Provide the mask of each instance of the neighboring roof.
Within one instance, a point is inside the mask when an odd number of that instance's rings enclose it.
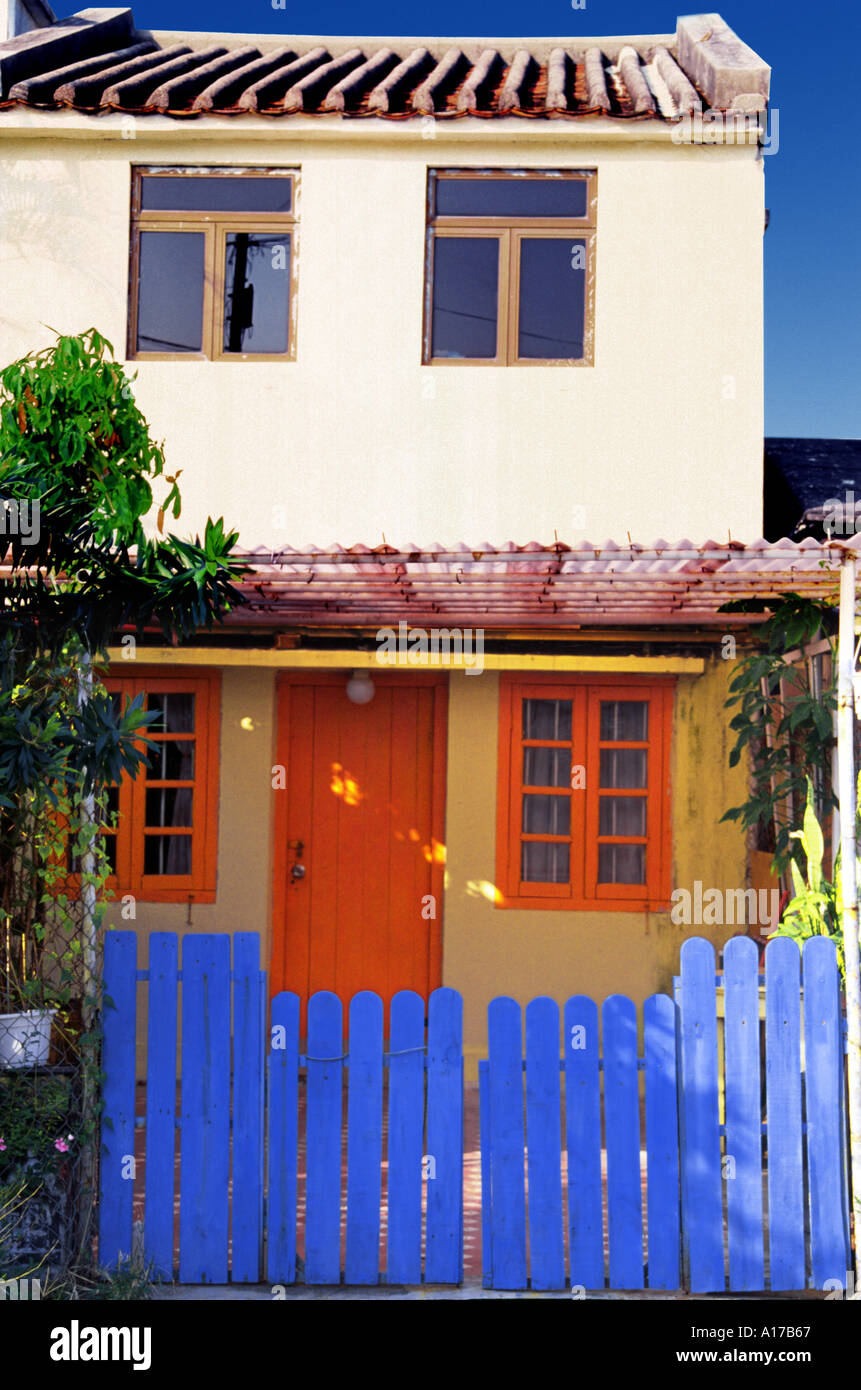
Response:
[[[788,591],[813,598],[837,597],[840,561],[847,550],[861,556],[861,535],[846,545],[790,540],[694,544],[686,539],[674,544],[660,540],[649,546],[540,544],[395,550],[390,546],[247,552],[240,556],[255,572],[239,585],[250,602],[230,615],[231,624],[284,627],[396,626],[400,619],[421,627],[562,628],[617,626],[742,626],[762,619],[738,614],[718,614],[722,605],[733,599],[770,600]]]
[[[0,105],[74,109],[96,115],[107,111],[178,116],[261,114],[274,117],[306,114],[397,119],[433,117],[605,117],[671,120],[702,110],[758,111],[767,104],[770,70],[715,14],[680,18],[676,34],[632,38],[539,40],[262,38],[239,35],[157,34],[136,31],[130,9],[85,10],[46,29],[0,44]]]
[[[765,533],[770,540],[785,536],[802,539],[808,536],[824,540],[827,529],[836,532],[829,519],[836,511],[834,504],[839,502],[844,513],[838,520],[837,534],[847,534],[847,523],[852,523],[848,534],[855,533],[854,517],[846,514],[858,505],[858,525],[861,530],[861,439],[767,438],[765,444],[764,499]]]

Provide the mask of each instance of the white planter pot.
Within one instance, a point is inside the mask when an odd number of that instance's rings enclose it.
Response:
[[[56,1010],[32,1010],[25,1012],[10,1014],[0,1014],[0,1069],[14,1069],[47,1064],[49,1058],[51,1026]]]

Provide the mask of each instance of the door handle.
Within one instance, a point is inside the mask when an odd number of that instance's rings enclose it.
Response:
[[[300,840],[289,840],[287,846],[295,851],[295,859],[290,872],[291,879],[294,883],[302,880],[306,875],[306,866],[300,862],[304,851],[304,842]]]

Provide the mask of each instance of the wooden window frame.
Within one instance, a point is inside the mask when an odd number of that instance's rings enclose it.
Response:
[[[266,167],[233,169],[224,167],[164,168],[138,165],[132,172],[127,360],[148,361],[291,362],[296,360],[300,175],[299,169]],[[222,349],[226,235],[243,229],[264,235],[283,234],[290,242],[288,329],[288,349],[284,353],[230,352]],[[191,232],[205,235],[201,350],[191,352],[154,352],[137,350],[141,232]],[[290,213],[144,210],[141,205],[143,180],[147,177],[188,179],[222,177],[226,179],[268,176],[291,180],[291,209]]]
[[[504,673],[500,675],[496,847],[496,906],[500,908],[594,911],[665,911],[670,905],[671,842],[670,757],[675,678],[624,676],[599,677]],[[521,880],[522,750],[522,698],[572,700],[572,761],[586,767],[586,788],[571,790],[570,835],[561,836],[539,833],[525,837],[543,841],[571,842],[569,882],[562,884],[529,882]],[[650,753],[646,794],[648,835],[611,837],[598,835],[599,800],[600,702],[627,699],[649,700],[649,738],[646,745],[613,740],[612,747],[648,746]],[[646,843],[646,883],[642,885],[597,883],[598,843]],[[565,788],[553,787],[546,791],[561,794]],[[535,742],[547,746],[550,741],[542,739]],[[584,756],[574,757],[580,748]]]
[[[596,256],[597,174],[595,170],[524,170],[484,169],[431,169],[428,173],[424,311],[422,364],[453,367],[474,366],[515,366],[590,367],[594,365],[595,272]],[[497,352],[493,358],[451,358],[432,355],[434,250],[437,237],[470,237],[499,239],[499,264],[497,302]],[[583,355],[578,358],[539,358],[518,356],[520,297],[520,242],[525,238],[565,239],[569,237],[585,243],[586,260],[585,279]],[[435,215],[435,188],[441,180],[513,180],[577,181],[586,183],[586,214],[580,218]]]
[[[119,811],[117,831],[117,873],[106,884],[119,897],[129,893],[142,902],[183,903],[215,903],[216,897],[219,779],[221,673],[201,668],[183,668],[182,672],[167,673],[163,667],[137,669],[133,675],[108,673],[103,680],[108,691],[130,697],[143,692],[195,693],[195,764],[192,838],[192,869],[189,875],[144,875],[145,812],[146,792],[158,779],[147,782],[143,770],[135,780],[124,776],[119,789]],[[150,827],[155,833],[169,833]]]

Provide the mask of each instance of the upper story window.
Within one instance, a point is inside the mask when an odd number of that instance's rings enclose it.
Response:
[[[550,364],[591,365],[593,361],[594,256],[597,176],[594,171],[502,170],[438,170],[429,175],[424,344],[423,361],[436,364],[456,361],[500,365]]]
[[[140,168],[133,170],[129,334],[130,358],[201,358],[213,360],[292,359],[295,355],[296,171],[277,169],[213,169],[197,170]]]

